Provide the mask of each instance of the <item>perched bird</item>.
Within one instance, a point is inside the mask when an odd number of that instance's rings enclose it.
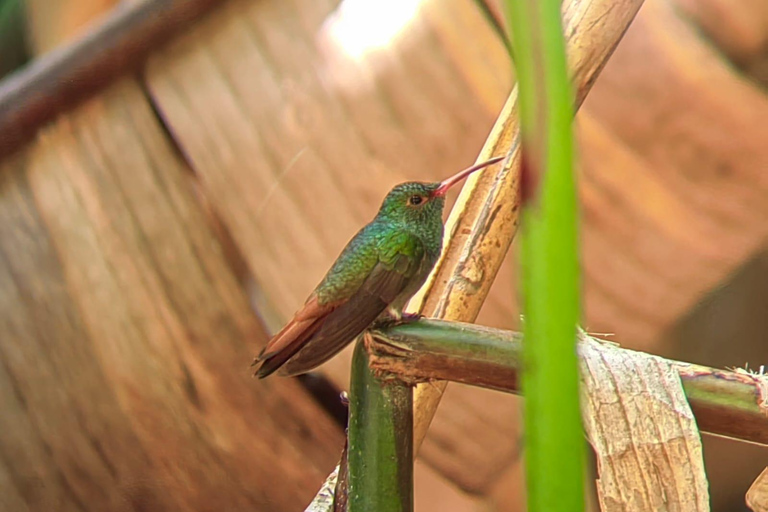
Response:
[[[504,158],[497,157],[467,169],[441,182],[428,183],[408,182],[395,186],[385,198],[375,218],[352,238],[321,282],[289,323],[272,338],[253,363],[258,366],[256,376],[263,378],[281,368],[281,374],[288,376],[304,373],[327,361],[376,321],[388,319],[402,320],[402,309],[412,295],[422,286],[440,255],[443,237],[442,214],[448,189],[471,173],[500,161]]]

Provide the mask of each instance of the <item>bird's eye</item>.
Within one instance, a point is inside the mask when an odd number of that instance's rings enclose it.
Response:
[[[423,197],[419,195],[414,195],[409,198],[409,204],[416,206],[420,205],[423,201]]]

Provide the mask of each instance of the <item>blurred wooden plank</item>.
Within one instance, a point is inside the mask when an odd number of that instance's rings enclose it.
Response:
[[[768,235],[768,203],[764,200],[768,187],[768,146],[764,143],[768,134],[768,95],[738,75],[667,2],[652,0],[645,5],[596,84],[584,112],[598,123],[587,122],[582,125],[584,150],[584,248],[586,303],[589,328],[598,332],[612,332],[631,343],[653,350],[665,332],[708,292],[763,246]]]
[[[81,493],[87,494],[96,507],[108,506],[110,498],[94,489],[83,489],[79,484],[91,486],[91,482],[73,481],[68,475],[74,468],[86,474],[101,474],[105,484],[113,468],[103,460],[101,446],[91,441],[91,433],[109,428],[117,444],[136,445],[136,438],[126,426],[128,420],[110,397],[109,389],[90,344],[80,342],[88,337],[78,313],[68,297],[61,268],[27,182],[25,174],[26,154],[4,164],[0,177],[0,249],[2,260],[0,267],[1,343],[0,390],[4,412],[0,419],[1,424],[0,448],[5,484],[0,495],[12,497],[22,511],[59,507],[64,511],[82,507]],[[140,451],[128,451],[118,466],[123,470],[130,470],[146,455]],[[88,403],[95,405],[95,415],[87,414]]]
[[[154,49],[222,0],[138,0],[124,3],[114,9],[98,24],[74,42],[56,48],[0,82],[0,159],[10,154],[32,138],[42,125],[117,78],[137,69],[150,50]]]
[[[54,3],[47,0],[26,0],[26,9],[28,21],[28,38],[32,51],[37,55],[42,54],[79,35],[88,24],[114,7],[120,0],[60,0]]]
[[[433,425],[419,453],[420,457],[431,465],[439,469],[442,474],[468,492],[482,495],[491,493],[493,485],[506,471],[510,465],[521,460],[522,452],[521,398],[507,394],[453,383],[447,389],[433,421]]]
[[[711,41],[731,60],[746,73],[759,81],[768,86],[768,12],[768,3],[763,0],[676,0],[682,11],[694,21]]]
[[[470,496],[462,492],[448,482],[432,468],[421,461],[416,460],[414,470],[414,485],[415,489],[414,510],[421,512],[491,512],[487,502],[483,497]]]
[[[191,190],[188,174],[168,143],[139,86],[125,80],[47,129],[39,142],[3,165],[0,175],[0,292],[2,328],[0,390],[6,412],[0,418],[0,481],[9,485],[0,494],[33,510],[297,510],[304,506],[337,460],[342,441],[341,432],[294,380],[275,380],[257,386],[247,370],[254,348],[265,341],[264,331],[254,317]]]

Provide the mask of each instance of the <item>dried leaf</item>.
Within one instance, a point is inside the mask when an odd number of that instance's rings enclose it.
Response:
[[[602,512],[627,511],[709,511],[708,486],[705,473],[699,432],[675,367],[663,359],[648,354],[618,350],[593,340],[581,344],[583,392],[582,405],[586,432],[597,456],[599,477],[597,487]]]
[[[324,482],[314,499],[305,510],[304,512],[328,512],[334,510],[334,500],[336,484],[338,478],[339,466],[336,466],[334,469]]]
[[[768,512],[768,467],[765,468],[751,486],[746,495],[746,503],[749,508],[755,512]]]

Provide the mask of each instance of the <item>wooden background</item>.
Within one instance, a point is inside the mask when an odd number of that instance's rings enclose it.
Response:
[[[485,18],[471,0],[425,0],[385,46],[359,53],[347,33],[370,22],[336,0],[228,0],[170,44],[156,50],[142,67],[42,129],[34,141],[0,164],[0,510],[171,510],[302,510],[338,458],[343,437],[338,423],[296,379],[251,380],[247,364],[272,331],[302,303],[351,235],[373,216],[386,190],[405,179],[436,180],[472,163],[511,87],[510,63]],[[648,0],[577,116],[586,326],[590,332],[612,333],[623,345],[719,366],[766,363],[768,347],[760,336],[721,327],[757,325],[768,310],[757,294],[768,282],[768,265],[760,264],[768,230],[768,8],[762,0]],[[450,385],[417,461],[417,509],[421,511],[510,511],[522,508],[518,399],[491,392]],[[766,450],[707,439],[714,510],[739,510],[747,486],[765,464]],[[83,24],[112,3],[95,0],[60,7],[69,13],[41,19],[30,9],[37,50],[42,52],[79,33]],[[512,254],[477,321],[502,328],[518,326]],[[319,370],[340,390],[348,387],[348,351]]]

